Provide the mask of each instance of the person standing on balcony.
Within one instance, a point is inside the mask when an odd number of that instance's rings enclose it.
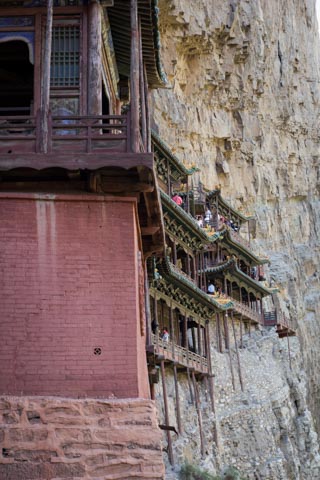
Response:
[[[168,342],[169,340],[169,331],[168,333],[167,327],[164,327],[162,331],[161,338],[163,341]]]
[[[209,294],[213,295],[215,292],[215,287],[212,282],[210,282],[207,289],[208,294]]]
[[[212,214],[210,209],[208,207],[205,213],[205,224],[208,225],[212,222]]]
[[[175,192],[172,198],[172,199],[177,205],[182,206],[183,202],[183,199],[176,193]]]

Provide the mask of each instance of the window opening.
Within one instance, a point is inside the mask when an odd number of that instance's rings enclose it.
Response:
[[[0,43],[0,116],[29,115],[33,113],[33,96],[34,68],[29,59],[29,48],[26,42],[19,40],[7,41]]]
[[[52,36],[51,76],[51,87],[78,87],[80,79],[80,70],[79,66],[80,56],[80,30],[79,25],[59,25],[53,27]]]

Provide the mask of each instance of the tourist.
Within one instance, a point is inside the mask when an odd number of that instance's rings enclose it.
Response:
[[[175,192],[172,198],[172,199],[177,205],[182,206],[183,202],[183,199],[176,193]]]
[[[206,225],[209,225],[212,220],[212,214],[209,208],[208,207],[205,213],[205,221]]]
[[[167,327],[164,327],[162,331],[161,338],[163,341],[168,342],[169,340],[169,331],[168,333]]]
[[[211,282],[210,282],[207,289],[208,294],[212,294],[212,296],[215,292],[215,287],[213,283]]]
[[[199,226],[199,227],[203,228],[203,219],[202,215],[197,215],[196,220]]]

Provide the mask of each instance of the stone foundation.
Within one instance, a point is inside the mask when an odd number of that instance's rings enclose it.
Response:
[[[161,447],[161,433],[158,427],[158,421],[154,402],[147,400],[98,400],[90,399],[82,400],[48,397],[7,397],[0,397],[0,437],[2,448],[0,456],[0,476],[1,480],[66,479],[90,479],[123,480],[164,479],[164,472]]]

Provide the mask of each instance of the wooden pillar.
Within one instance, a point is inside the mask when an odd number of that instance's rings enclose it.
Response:
[[[190,375],[190,370],[188,366],[187,369],[187,376],[189,389],[190,397],[190,403],[194,403],[194,396],[192,390]]]
[[[146,319],[146,343],[147,345],[151,345],[151,321],[150,302],[149,285],[147,269],[146,264],[145,263],[145,278],[144,282],[145,288],[145,299]]]
[[[187,212],[190,213],[190,205],[189,190],[189,178],[187,175],[187,181],[186,179],[187,183]]]
[[[180,405],[179,388],[177,374],[177,368],[175,363],[173,367],[174,375],[175,392],[176,406],[176,412],[178,431],[180,435],[183,431],[181,417]]]
[[[169,425],[169,415],[168,404],[166,387],[165,378],[165,369],[164,360],[161,360],[161,372],[163,391],[164,406],[165,414],[165,424],[167,428]],[[168,452],[169,461],[171,465],[174,465],[173,449],[172,446],[171,434],[169,430],[167,430]]]
[[[290,343],[289,339],[288,330],[287,331],[287,338],[288,350],[289,366],[292,371],[291,353],[290,348]]]
[[[147,133],[146,105],[145,91],[144,78],[144,67],[143,63],[142,44],[141,21],[139,24],[139,58],[140,80],[140,90],[141,112],[141,130],[142,142],[144,147],[144,151],[147,151],[148,146]]]
[[[191,276],[191,266],[190,257],[188,253],[187,254],[187,272],[188,276],[192,277]]]
[[[174,239],[173,242],[173,246],[172,244],[173,250],[173,262],[175,266],[177,263],[177,252],[176,243]]]
[[[151,140],[151,133],[150,116],[150,112],[149,105],[150,101],[149,96],[147,76],[145,64],[144,67],[144,78],[145,98],[145,104],[146,118],[147,138],[147,152],[151,152],[152,151]]]
[[[40,137],[39,148],[41,152],[46,153],[48,152],[49,135],[49,118],[50,92],[50,80],[52,40],[52,30],[53,8],[53,0],[47,0],[46,23],[45,38],[45,42],[43,54],[42,90],[41,105],[40,119],[41,117],[40,126]]]
[[[102,78],[101,55],[101,8],[99,2],[90,2],[88,8],[88,66],[87,64],[88,72],[88,115],[102,115],[102,103],[101,99],[102,91]]]
[[[205,441],[203,432],[202,419],[202,415],[201,410],[199,393],[198,386],[196,381],[194,372],[192,372],[192,380],[194,389],[195,397],[195,402],[198,419],[200,438],[200,447],[201,455],[204,456],[205,452]]]
[[[215,413],[214,389],[213,384],[213,372],[212,368],[211,351],[210,339],[209,322],[206,325],[205,329],[206,333],[206,349],[208,365],[209,383],[209,388],[211,404],[213,413]]]
[[[198,355],[202,356],[202,350],[201,333],[201,327],[200,323],[198,323],[197,328],[197,333],[198,341],[197,339],[198,344],[198,348],[197,351]]]
[[[194,279],[196,283],[198,283],[197,281],[197,277],[196,262],[195,255],[193,255],[192,258],[192,265],[193,275],[193,279]]]
[[[244,387],[242,374],[241,367],[240,357],[237,343],[235,327],[234,323],[233,312],[231,312],[231,318],[233,333],[234,338],[235,346],[237,357],[238,364],[239,378],[241,389],[243,391],[244,391]]]
[[[173,319],[172,302],[169,307],[169,329],[171,341],[172,347],[172,355],[173,361],[175,358],[175,347],[174,334],[175,336],[174,328]]]
[[[230,347],[229,331],[228,328],[228,314],[226,313],[224,314],[223,323],[224,327],[225,341],[225,348],[228,350]]]
[[[138,16],[138,4],[137,0],[131,0],[130,16],[131,22],[131,44],[130,67],[130,101],[131,123],[131,148],[132,152],[139,152],[139,103],[140,105],[139,96],[139,56],[140,58],[139,49],[140,43],[139,39]]]
[[[218,313],[216,313],[216,325],[217,343],[218,351],[221,353],[223,353],[222,341],[222,337],[220,321],[220,314]]]
[[[233,368],[231,351],[229,338],[228,319],[228,314],[226,313],[224,317],[224,325],[226,340],[226,347],[228,350],[229,359],[230,363],[230,368],[233,390],[235,390],[235,381],[234,372]]]

